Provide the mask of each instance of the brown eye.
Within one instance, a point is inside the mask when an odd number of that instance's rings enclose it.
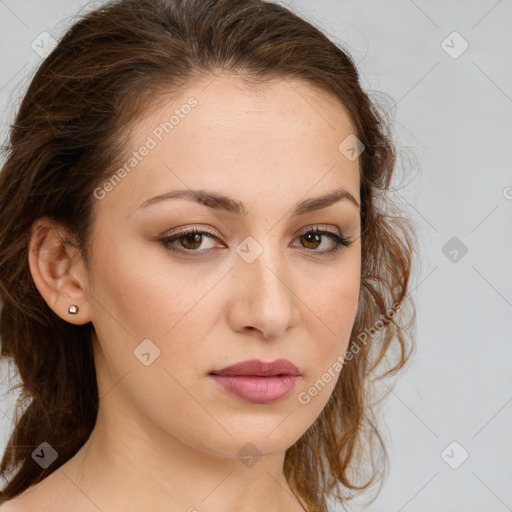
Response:
[[[200,250],[201,246],[205,244],[207,240],[215,241],[218,238],[206,231],[201,231],[196,228],[185,230],[186,229],[179,230],[176,234],[165,237],[159,240],[168,251],[179,253],[188,254],[195,256],[205,252],[209,247],[204,247]]]
[[[348,247],[352,242],[346,237],[327,230],[322,230],[316,227],[314,228],[302,233],[299,238],[302,248],[310,249],[312,253],[316,253],[320,256],[332,254],[340,250],[344,247]],[[332,242],[332,246],[330,249],[322,250],[318,250],[324,241],[325,237]]]
[[[311,232],[308,233],[300,237],[301,241],[305,241],[304,247],[311,249],[316,249],[320,244],[322,235],[321,235]]]
[[[194,250],[201,246],[202,239],[202,235],[197,233],[189,233],[181,236],[177,239],[182,246],[187,249]]]

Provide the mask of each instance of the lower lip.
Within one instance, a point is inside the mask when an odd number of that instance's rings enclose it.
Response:
[[[254,376],[225,376],[212,374],[209,376],[213,379],[229,393],[252,403],[261,404],[272,403],[288,395],[293,388],[300,377],[291,375],[262,377]]]

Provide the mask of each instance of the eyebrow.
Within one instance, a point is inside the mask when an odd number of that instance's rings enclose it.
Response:
[[[153,197],[143,202],[138,208],[144,208],[148,206],[164,200],[177,199],[185,199],[199,203],[213,209],[222,210],[232,213],[246,215],[248,213],[243,203],[218,193],[210,191],[185,189],[187,190],[177,190]],[[345,189],[340,188],[332,191],[324,195],[304,200],[297,203],[293,206],[292,215],[297,216],[301,215],[328,207],[344,199],[348,200],[360,209],[360,205],[353,195]]]

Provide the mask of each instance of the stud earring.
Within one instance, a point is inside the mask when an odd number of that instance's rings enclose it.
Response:
[[[79,307],[76,305],[70,305],[68,309],[68,313],[71,314],[77,314],[79,310]]]

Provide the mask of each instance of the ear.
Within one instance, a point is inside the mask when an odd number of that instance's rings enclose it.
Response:
[[[86,294],[87,287],[85,266],[78,248],[65,242],[67,234],[63,228],[58,226],[47,217],[42,217],[33,222],[29,247],[29,265],[33,280],[39,292],[52,310],[63,319],[71,323],[79,325],[91,322],[89,304]],[[70,305],[77,305],[79,309],[77,314],[71,314],[67,311]]]

